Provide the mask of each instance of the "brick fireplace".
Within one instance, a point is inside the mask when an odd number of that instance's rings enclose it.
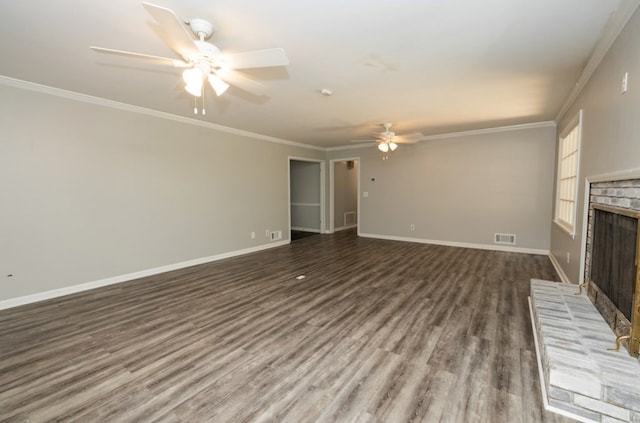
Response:
[[[640,329],[640,312],[635,308],[640,307],[640,289],[638,285],[639,277],[636,273],[635,264],[639,262],[637,249],[638,237],[637,230],[640,211],[640,179],[625,180],[593,183],[590,190],[584,278],[588,285],[588,293],[589,297],[626,349],[634,356],[638,356]],[[606,234],[615,231],[621,232],[613,238]]]
[[[592,273],[593,266],[601,265],[603,248],[608,251],[612,245],[619,245],[619,238],[613,238],[601,243],[602,227],[601,212],[629,215],[636,221],[625,223],[626,241],[614,254],[625,255],[624,263],[631,263],[632,269],[626,273],[625,279],[635,278],[636,300],[638,296],[638,276],[635,271],[634,257],[637,261],[637,216],[640,211],[640,178],[591,183],[588,201],[587,235],[585,241],[585,257],[584,280],[589,282],[588,293],[579,293],[577,285],[548,281],[532,280],[530,302],[533,330],[544,404],[546,409],[571,417],[579,421],[604,423],[619,422],[640,423],[640,361],[626,350],[629,344],[617,351],[610,351],[616,344],[616,336],[629,334],[629,325],[621,324],[619,317],[623,310],[640,306],[639,301],[629,308],[623,300],[621,310],[603,300],[607,298],[595,284],[589,283],[591,276],[604,280],[603,276],[611,273],[606,267]],[[628,230],[635,225],[636,243],[632,243],[634,235]]]

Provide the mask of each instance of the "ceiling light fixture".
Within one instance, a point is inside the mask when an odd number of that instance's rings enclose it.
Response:
[[[230,85],[225,82],[217,76],[213,74],[209,74],[208,76],[208,80],[210,84],[214,90],[217,96],[221,95],[228,89]]]
[[[183,79],[185,82],[185,89],[187,92],[195,97],[199,97],[203,96],[203,87],[205,76],[206,75],[207,79],[217,96],[221,95],[228,89],[230,85],[221,79],[217,74],[212,72],[211,65],[203,61],[197,63],[194,67],[187,69],[183,72]],[[205,115],[204,104],[204,98],[202,101],[202,111]],[[197,114],[197,105],[194,109],[194,113]]]
[[[192,67],[194,68],[186,69],[183,73],[183,79],[187,85],[185,87],[186,91],[196,97],[200,97],[202,93],[203,78],[203,74],[202,70],[198,67]]]
[[[378,145],[378,149],[383,153],[392,152],[396,150],[398,146],[396,143],[389,139],[385,140],[381,140]]]

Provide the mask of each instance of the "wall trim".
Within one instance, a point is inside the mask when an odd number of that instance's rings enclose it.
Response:
[[[551,127],[555,127],[556,125],[555,121],[543,121],[533,123],[521,124],[487,128],[472,130],[431,135],[426,136],[420,140],[422,141],[426,141],[450,138],[497,133],[505,132],[528,129]]]
[[[307,232],[318,233],[318,234],[323,233],[320,229],[316,228],[297,227],[291,227],[291,230]]]
[[[292,201],[291,206],[311,207],[319,207],[322,205],[319,203],[293,203]]]
[[[334,232],[337,232],[350,229],[355,228],[359,225],[356,224],[352,224],[354,225],[350,225],[339,227],[334,228]]]
[[[373,146],[377,145],[377,142],[369,142],[365,143],[359,143],[351,145],[345,145],[325,148],[324,150],[328,152],[333,151],[349,150],[356,149],[369,148]],[[344,161],[341,159],[335,159],[338,161]]]
[[[81,292],[97,288],[120,283],[184,268],[257,252],[289,244],[290,240],[284,240],[258,246],[185,261],[126,274],[83,283],[15,298],[0,301],[0,310],[16,307]]]
[[[610,19],[605,27],[602,35],[596,44],[594,49],[571,92],[565,100],[555,118],[556,123],[560,121],[591,78],[620,33],[634,13],[640,4],[640,0],[623,0],[620,6]]]
[[[324,152],[368,148],[377,143],[374,142],[325,148],[278,138],[204,121],[138,106],[128,104],[80,93],[0,75],[0,85],[42,93],[72,100],[159,118],[206,128],[259,140]],[[556,121],[539,122],[488,128],[431,135],[426,136],[420,141],[425,141],[457,137],[477,135],[543,127],[556,126]],[[639,2],[640,0],[633,0]]]
[[[554,268],[560,277],[560,278],[562,282],[570,284],[571,282],[562,268],[556,258],[553,254],[549,253],[548,256]]]
[[[466,248],[497,251],[520,253],[539,255],[549,255],[549,250],[514,247],[502,246],[487,244],[479,244],[428,239],[405,237],[392,236],[376,234],[362,233],[357,234],[362,237],[398,241],[419,243],[457,247]]]
[[[178,122],[206,128],[259,140],[319,151],[325,151],[324,148],[273,137],[239,129],[225,126],[169,113],[133,105],[75,92],[0,75],[0,85],[32,91],[55,96],[71,100],[149,116]]]
[[[629,179],[640,179],[640,168],[631,169],[615,172],[595,175],[591,176],[587,176],[585,179],[587,183],[607,182],[612,181],[624,180]]]

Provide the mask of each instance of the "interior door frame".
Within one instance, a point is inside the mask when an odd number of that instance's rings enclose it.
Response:
[[[320,190],[320,233],[327,233],[325,222],[325,182],[326,174],[325,165],[325,160],[315,159],[293,156],[288,156],[287,167],[287,187],[288,195],[287,199],[288,221],[288,229],[289,239],[291,239],[291,162],[295,161],[312,162],[319,163],[320,167],[320,174],[319,178]]]
[[[335,170],[335,163],[338,162],[352,161],[357,162],[357,208],[356,212],[357,214],[356,218],[357,232],[360,236],[360,204],[361,162],[360,157],[348,157],[350,158],[331,159],[329,162],[329,227],[327,233],[334,233],[335,229],[334,203],[335,201],[334,197],[335,193],[335,178],[334,174]]]

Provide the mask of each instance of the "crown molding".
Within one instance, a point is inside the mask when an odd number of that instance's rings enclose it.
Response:
[[[439,134],[428,135],[420,139],[418,142],[460,137],[498,133],[520,130],[550,127],[555,127],[556,125],[555,121],[544,121],[540,122],[513,125],[472,130]],[[350,145],[327,148],[326,151],[335,151],[368,148],[377,144],[373,142],[371,143],[364,143],[352,146]]]
[[[612,15],[607,24],[589,59],[572,90],[555,117],[555,121],[558,122],[564,117],[570,107],[576,99],[588,82],[621,32],[640,4],[640,0],[623,0],[617,11]]]
[[[31,82],[0,75],[0,85],[32,91],[86,103],[145,115],[206,128],[259,140],[318,151],[325,151],[324,148],[319,147],[278,138],[229,127],[160,111],[137,106],[80,93]]]
[[[555,127],[556,123],[553,121],[543,121],[532,123],[522,124],[488,128],[481,129],[446,133],[426,136],[420,140],[422,141],[426,141],[450,138],[497,133],[513,131],[519,130],[540,128],[549,127]]]
[[[368,142],[364,143],[359,143],[356,145],[346,145],[334,147],[329,147],[324,150],[328,152],[334,151],[349,150],[356,149],[369,148],[376,145],[378,143],[376,142]]]
[[[33,91],[68,99],[91,104],[150,116],[206,128],[269,142],[312,150],[325,152],[346,150],[368,148],[376,144],[374,142],[325,148],[296,142],[260,134],[181,116],[146,108],[57,88],[0,75],[0,85]],[[552,121],[539,122],[488,128],[431,135],[426,136],[419,141],[426,141],[458,137],[497,133],[504,132],[545,127],[555,127],[556,123]]]

